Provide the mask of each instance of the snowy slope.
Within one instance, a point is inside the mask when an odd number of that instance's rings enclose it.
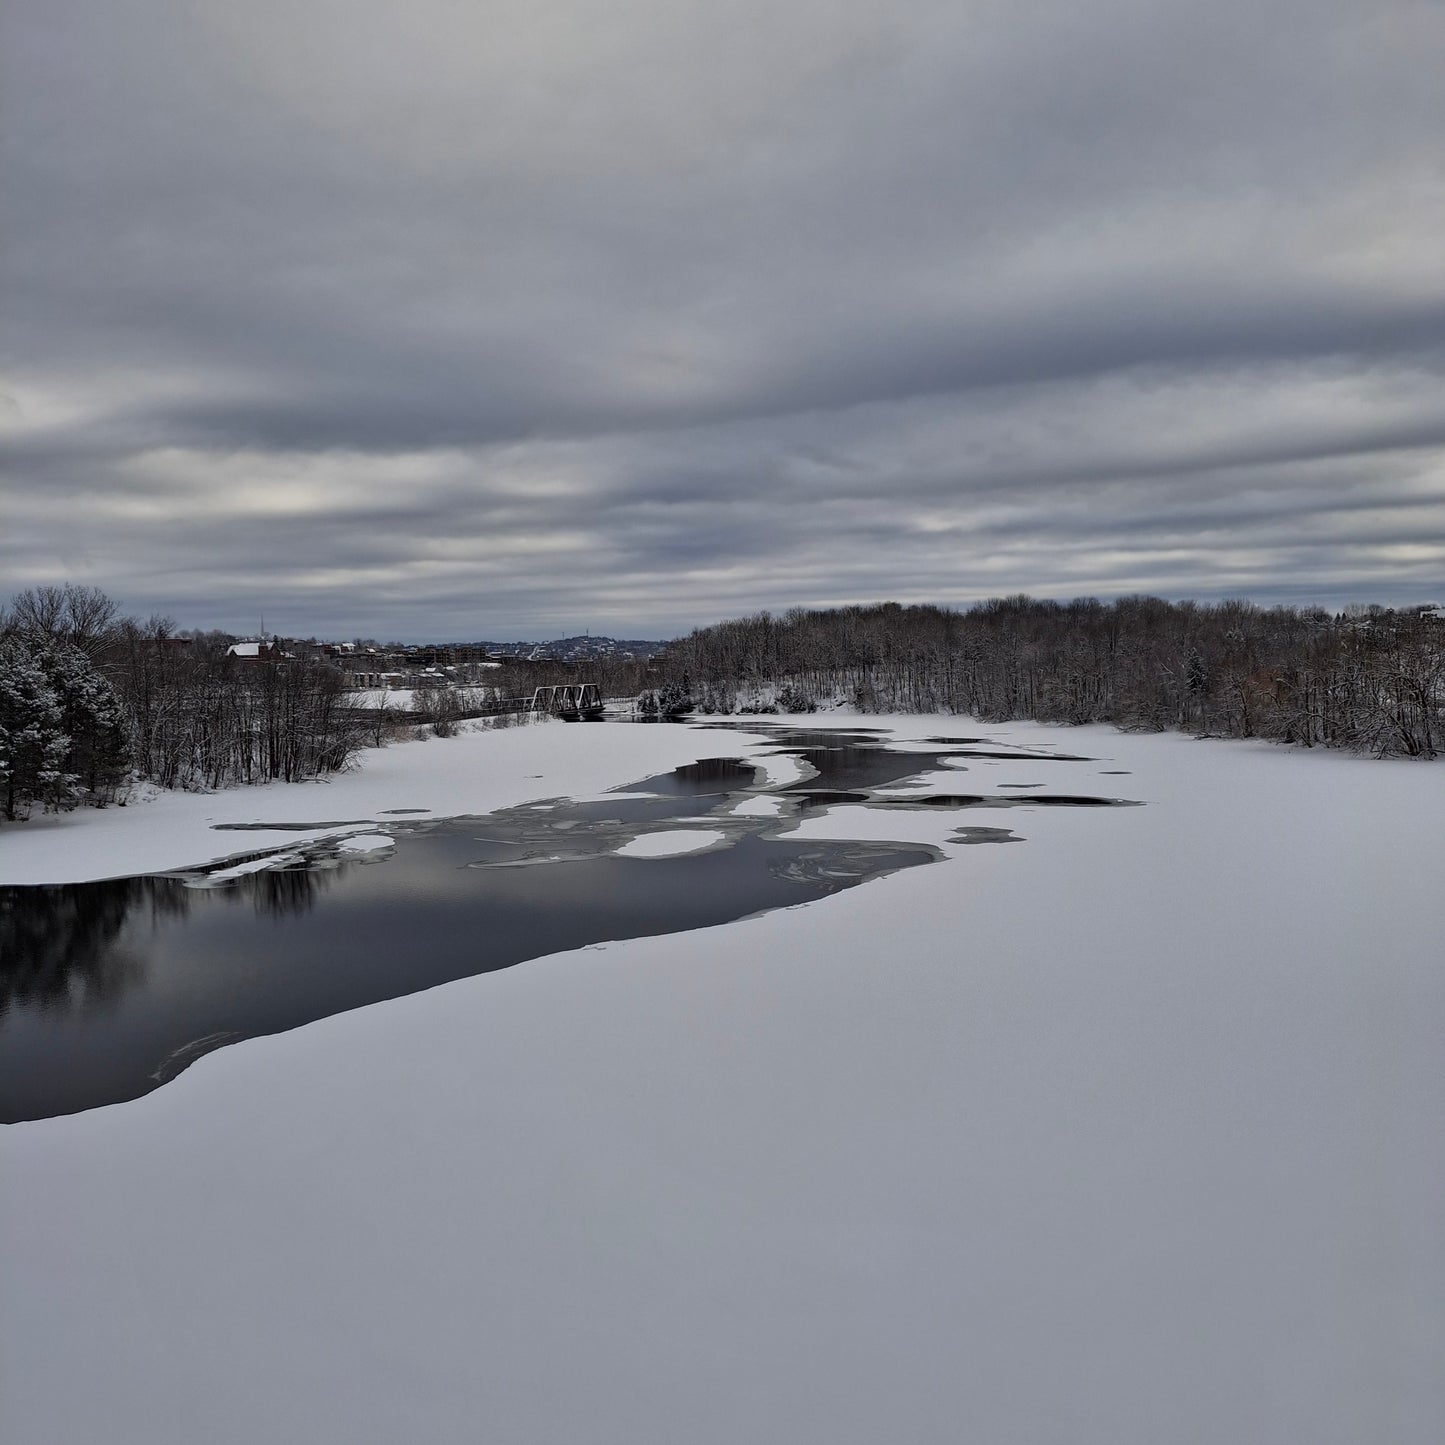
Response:
[[[808,906],[690,935],[616,943],[488,975],[214,1053],[155,1095],[112,1109],[0,1131],[0,1432],[7,1445],[59,1442],[643,1442],[1097,1442],[1101,1445],[1432,1445],[1445,1436],[1445,1186],[1441,852],[1445,770],[1231,745],[1014,726],[993,736],[1092,754],[1101,762],[1048,765],[1047,782],[1145,800],[1147,808],[921,814],[840,810],[805,829],[944,840],[954,823],[1007,825],[1024,844],[947,848],[950,857]],[[633,779],[688,751],[684,730],[603,729],[588,786]],[[1035,780],[1016,765],[976,763],[968,787]],[[927,719],[898,724],[916,736],[968,729]],[[548,784],[573,765],[527,753]],[[427,801],[417,774],[386,801]],[[730,751],[695,732],[693,756]]]

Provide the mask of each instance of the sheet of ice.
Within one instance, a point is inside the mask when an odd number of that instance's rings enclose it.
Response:
[[[640,836],[629,841],[615,850],[616,856],[642,858],[657,858],[683,855],[703,851],[725,841],[727,835],[715,829],[674,829]]]
[[[290,850],[283,850],[248,859],[221,869],[214,870],[206,874],[203,880],[198,881],[210,884],[219,884],[230,881],[248,874],[282,866],[288,863],[299,861],[302,856]]]
[[[130,806],[36,816],[24,824],[0,824],[0,884],[68,882],[190,867],[245,851],[284,846],[355,831],[358,823],[382,822],[388,813],[420,811],[435,818],[480,813],[545,797],[578,797],[692,762],[717,750],[717,734],[681,724],[626,725],[549,723],[398,744],[360,753],[355,771],[318,781],[231,789],[209,794],[161,792]],[[215,831],[216,824],[327,824],[302,831]],[[769,741],[742,730],[729,743],[744,755]]]
[[[361,854],[370,854],[389,850],[395,846],[395,840],[391,835],[377,833],[351,835],[341,840],[338,847],[342,853]]]
[[[760,774],[756,786],[773,788],[790,786],[804,780],[812,774],[812,769],[797,758],[781,755],[754,756],[750,759]],[[770,744],[776,745],[778,739],[769,739]]]
[[[1436,1445],[1445,1435],[1445,1133],[1445,983],[1440,855],[1445,769],[1233,745],[1018,726],[1008,736],[1116,758],[1142,808],[1038,811],[1019,846],[971,848],[812,905],[695,933],[610,944],[477,978],[213,1053],[158,1093],[116,1108],[0,1131],[0,1434],[8,1445],[90,1440],[172,1445],[302,1439],[320,1442],[830,1442],[1266,1445]],[[601,728],[593,784],[645,776],[631,736],[668,755],[667,732]],[[806,821],[805,829],[956,822],[955,817],[862,810]],[[960,719],[897,723],[917,736],[970,730]],[[567,771],[539,749],[526,771]]]
[[[758,795],[745,799],[731,808],[730,812],[732,816],[743,817],[777,817],[785,810],[783,800],[767,795]]]
[[[787,836],[796,839],[852,839],[882,842],[919,842],[946,849],[953,834],[959,827],[983,822],[1014,821],[981,819],[974,814],[942,809],[931,809],[926,812],[896,811],[869,808],[861,805],[842,804],[809,814],[800,820]]]

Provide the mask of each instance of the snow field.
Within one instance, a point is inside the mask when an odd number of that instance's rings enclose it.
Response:
[[[1254,747],[1019,726],[986,729],[994,739],[1092,754],[1099,762],[1047,764],[1050,787],[1146,800],[1148,808],[909,814],[844,807],[805,821],[802,833],[937,841],[953,856],[808,905],[697,933],[605,945],[473,979],[213,1053],[157,1094],[112,1109],[0,1131],[0,1431],[8,1445],[57,1441],[616,1442],[1049,1442],[1435,1445],[1445,1423],[1445,1173],[1440,853],[1445,771]],[[717,732],[599,727],[588,787],[726,751]],[[1022,846],[951,848],[958,824],[1006,824]],[[898,720],[905,734],[985,732],[958,719]],[[526,751],[543,797],[572,763]],[[524,785],[453,776],[458,798]]]

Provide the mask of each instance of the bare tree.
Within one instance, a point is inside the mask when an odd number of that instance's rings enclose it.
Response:
[[[117,617],[116,603],[97,588],[67,583],[26,589],[14,597],[9,614],[9,627],[34,641],[46,640],[73,645],[92,656],[110,634]]]
[[[1437,609],[1364,609],[1334,617],[1318,609],[1262,608],[1235,599],[1212,607],[1137,595],[1106,604],[1088,597],[1062,603],[1017,596],[988,601],[964,612],[893,604],[737,618],[680,638],[661,661],[652,689],[690,675],[704,710],[747,710],[835,695],[871,711],[954,709],[988,719],[1023,717],[1072,723],[1110,721],[1124,728],[1270,737],[1286,742],[1428,758],[1445,747],[1445,623]]]

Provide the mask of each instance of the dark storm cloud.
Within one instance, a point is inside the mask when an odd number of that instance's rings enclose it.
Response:
[[[529,633],[586,624],[645,634],[748,609],[885,597],[955,601],[1016,590],[1388,601],[1445,593],[1445,102],[1445,13],[1409,0],[1160,5],[1142,0],[889,7],[840,1],[570,4],[255,0],[249,5],[0,0],[0,478],[0,590],[69,576],[194,623],[246,626],[258,603],[294,630]]]
[[[1122,294],[1090,303],[1073,298],[1066,315],[1037,315],[1027,306],[981,314],[943,327],[925,322],[899,332],[834,325],[825,349],[791,358],[788,369],[750,386],[735,384],[701,396],[607,399],[579,386],[569,391],[546,359],[514,355],[506,366],[486,356],[407,354],[376,335],[363,343],[368,359],[386,363],[381,375],[366,374],[343,360],[301,396],[211,401],[168,407],[133,419],[143,431],[224,447],[263,445],[279,449],[346,447],[380,451],[486,443],[530,437],[669,429],[1023,383],[1078,378],[1139,366],[1205,367],[1273,361],[1314,362],[1347,355],[1365,367],[1381,359],[1435,360],[1445,349],[1445,306],[1390,305],[1329,296],[1234,302],[1229,298],[1183,306],[1174,299]],[[338,394],[336,371],[350,384]]]

